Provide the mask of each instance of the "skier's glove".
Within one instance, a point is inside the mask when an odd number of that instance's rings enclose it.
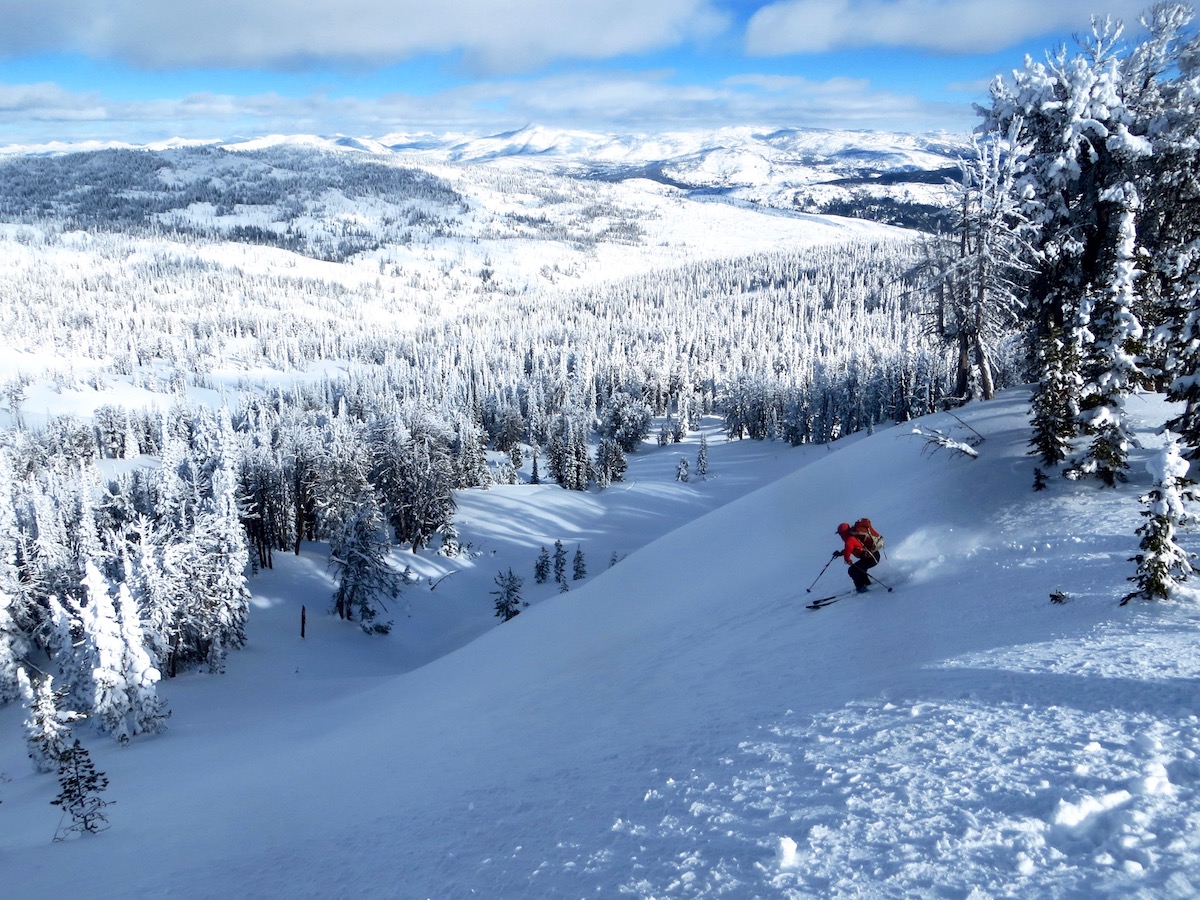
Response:
[[[843,551],[838,550],[834,550],[831,559],[836,559],[840,554],[841,556]]]

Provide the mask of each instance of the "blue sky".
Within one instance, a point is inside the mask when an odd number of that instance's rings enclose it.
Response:
[[[1088,31],[1092,15],[1110,15],[1127,23],[1130,37],[1147,2],[1121,0],[468,0],[0,0],[0,145],[93,140],[140,143],[174,138],[221,139],[276,133],[348,134],[365,138],[412,132],[496,132],[529,125],[614,132],[646,132],[732,125],[968,132],[976,122],[970,104],[984,100],[989,80]]]

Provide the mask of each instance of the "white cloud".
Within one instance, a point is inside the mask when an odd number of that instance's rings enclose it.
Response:
[[[81,52],[97,58],[113,58],[147,68],[203,67],[288,67],[322,62],[358,65],[384,65],[427,53],[460,53],[480,71],[528,71],[556,59],[600,59],[673,47],[717,33],[729,23],[711,0],[509,0],[453,0],[447,3],[416,0],[206,0],[197,3],[152,0],[0,0],[5,27],[0,33],[0,54],[51,51]]]
[[[116,140],[141,143],[173,138],[229,138],[281,132],[375,136],[401,131],[490,133],[531,124],[612,132],[643,132],[736,125],[856,128],[907,131],[944,130],[966,132],[976,123],[968,105],[935,104],[877,89],[865,80],[839,77],[823,80],[774,75],[743,75],[710,85],[674,83],[667,72],[609,72],[596,70],[536,79],[504,79],[471,83],[430,96],[396,93],[380,97],[338,97],[322,94],[293,97],[270,93],[241,96],[200,92],[177,98],[129,101],[66,91],[54,85],[0,86],[0,129],[9,141],[25,144],[64,140]]]
[[[0,84],[0,122],[33,120],[40,122],[83,122],[101,120],[110,115],[108,110],[97,94],[66,91],[51,82],[25,85],[10,85]]]
[[[1054,33],[1087,32],[1093,14],[1108,15],[1134,26],[1147,5],[1146,0],[787,0],[762,7],[749,19],[746,35],[746,51],[757,56],[820,52],[867,47],[902,47],[953,53],[994,52],[1024,40]]]

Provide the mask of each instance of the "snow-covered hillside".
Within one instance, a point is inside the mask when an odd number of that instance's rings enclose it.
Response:
[[[5,896],[354,897],[1193,897],[1200,889],[1197,612],[1192,603],[1118,606],[1132,568],[1138,503],[1165,410],[1154,396],[1130,403],[1144,431],[1129,484],[1112,491],[1060,479],[1034,494],[1023,392],[961,410],[962,421],[984,438],[977,459],[930,450],[908,423],[822,447],[711,440],[709,481],[675,482],[675,461],[697,445],[645,446],[632,457],[629,484],[600,493],[505,487],[461,494],[461,537],[481,551],[454,577],[408,589],[392,635],[376,639],[322,614],[331,589],[319,546],[255,579],[249,647],[231,656],[224,677],[188,674],[161,686],[175,713],[166,734],[121,747],[82,731],[109,784],[109,831],[54,845],[56,779],[31,773],[19,737],[19,709],[0,709],[0,844]],[[888,538],[886,562],[874,571],[886,585],[812,613],[803,601],[849,584],[839,560],[810,587],[836,547],[835,524],[868,514]],[[560,595],[530,578],[538,546],[558,539],[587,550],[590,575]],[[490,577],[509,566],[525,577],[532,606],[501,626],[491,616]],[[424,634],[458,623],[456,650],[429,662],[419,648]],[[975,436],[946,414],[919,423],[965,439]],[[301,603],[309,606],[309,637],[298,637]]]

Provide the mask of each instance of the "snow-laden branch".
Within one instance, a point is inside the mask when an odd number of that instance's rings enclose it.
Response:
[[[937,429],[924,429],[919,426],[914,426],[908,435],[924,438],[926,445],[926,450],[932,454],[940,448],[945,448],[956,454],[961,454],[973,459],[978,457],[978,450],[970,443],[954,439]],[[976,443],[982,442],[980,438]]]

